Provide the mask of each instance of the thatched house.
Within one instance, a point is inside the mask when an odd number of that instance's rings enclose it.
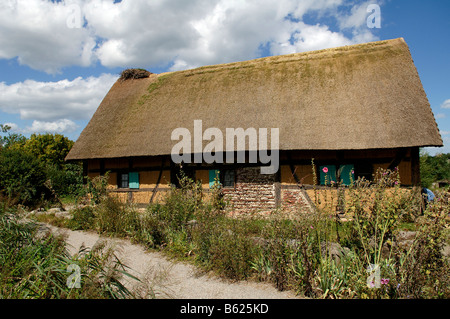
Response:
[[[401,38],[396,39],[304,53],[267,57],[249,61],[202,67],[190,70],[120,79],[115,83],[67,156],[67,160],[83,160],[85,174],[92,177],[110,171],[110,191],[139,203],[147,203],[156,199],[176,181],[177,166],[172,160],[170,155],[175,142],[170,138],[173,130],[180,127],[192,130],[194,120],[202,120],[203,128],[214,127],[226,132],[226,128],[279,128],[280,169],[274,174],[260,174],[261,163],[209,164],[203,163],[185,164],[183,168],[189,175],[201,181],[207,190],[219,170],[226,195],[237,210],[260,209],[265,210],[288,204],[301,203],[307,198],[308,186],[313,184],[311,159],[314,158],[318,184],[324,183],[323,166],[328,168],[328,179],[339,171],[344,182],[362,176],[370,179],[378,167],[389,168],[399,167],[402,185],[416,185],[420,182],[419,171],[419,147],[443,145],[439,131],[406,42]],[[236,146],[235,151],[249,151],[247,143],[244,148]]]

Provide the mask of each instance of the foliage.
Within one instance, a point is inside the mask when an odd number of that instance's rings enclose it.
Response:
[[[26,141],[26,137],[20,134],[16,133],[10,133],[11,127],[7,125],[0,124],[0,129],[1,133],[6,134],[8,135],[6,136],[0,136],[0,150],[4,149],[3,148],[7,149],[13,147],[20,147],[24,145]]]
[[[0,154],[0,192],[4,193],[10,205],[19,204],[34,206],[51,198],[51,192],[45,183],[46,181],[45,168],[40,161],[30,154],[17,149],[4,149]]]
[[[86,177],[86,187],[84,187],[84,195],[88,195],[90,198],[92,204],[98,204],[107,198],[107,188],[109,175],[108,172],[104,175],[100,175],[95,177],[91,179],[91,178]]]
[[[431,156],[426,153],[422,153],[420,157],[421,181],[423,187],[430,188],[432,183],[443,180],[450,180],[450,154],[439,154],[435,156]]]
[[[0,213],[0,265],[0,298],[41,299],[55,298],[62,299],[82,299],[126,298],[133,297],[132,293],[120,282],[123,275],[136,279],[127,272],[126,266],[121,263],[111,250],[107,249],[104,245],[99,245],[90,250],[83,248],[74,256],[70,257],[67,252],[63,240],[49,233],[43,235],[38,233],[38,228],[36,224],[18,220],[16,215],[4,213],[3,209]],[[71,274],[69,266],[77,266],[80,273],[80,289],[68,284]]]
[[[92,206],[81,206],[83,207],[78,207],[72,210],[72,218],[67,221],[67,227],[73,230],[85,230],[92,229],[95,218],[94,207]]]
[[[64,196],[71,195],[77,196],[83,194],[83,182],[82,165],[79,163],[67,163],[60,168],[55,165],[48,164],[45,169],[47,180],[48,186],[54,191],[56,195],[60,197]]]
[[[67,155],[72,147],[74,142],[62,135],[58,134],[53,134],[47,133],[45,134],[32,134],[29,139],[28,138],[23,146],[23,150],[33,155],[44,163],[48,165],[53,165],[60,169],[64,166],[64,160]]]
[[[22,135],[10,132],[11,127],[1,124],[1,132],[8,135],[0,137],[0,157],[2,178],[0,182],[0,193],[7,197],[8,202],[13,205],[18,203],[31,206],[46,205],[50,201],[57,202],[56,198],[70,194],[76,196],[81,192],[83,183],[82,174],[82,167],[80,163],[65,163],[64,160],[74,143],[65,136],[58,134],[33,134],[28,139]]]
[[[266,218],[255,215],[230,217],[221,209],[219,187],[214,196],[204,197],[200,184],[182,175],[180,179],[181,188],[173,188],[162,201],[149,205],[145,212],[138,213],[133,206],[103,195],[86,207],[74,211],[71,223],[77,228],[87,228],[129,238],[150,248],[162,250],[178,258],[187,259],[208,271],[213,271],[232,280],[254,279],[271,282],[280,290],[290,289],[309,297],[318,298],[450,298],[449,261],[442,254],[450,206],[450,196],[444,192],[436,192],[436,201],[429,204],[425,211],[421,210],[420,191],[407,190],[400,187],[398,170],[379,170],[371,183],[361,178],[342,190],[346,196],[321,196],[322,200],[315,213],[287,219],[276,212]],[[414,222],[414,238],[408,241],[402,241],[400,225]],[[348,219],[345,223],[337,218],[336,207],[343,211]],[[379,280],[372,280],[373,272],[379,268]],[[330,189],[315,189],[320,193]],[[105,189],[98,180],[100,190]]]

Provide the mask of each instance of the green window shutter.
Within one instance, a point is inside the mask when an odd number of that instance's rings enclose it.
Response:
[[[220,171],[218,170],[209,170],[209,186],[211,189],[214,184],[216,177],[219,178]],[[220,183],[220,180],[219,181]]]
[[[336,182],[336,166],[334,165],[325,165],[319,167],[320,172],[320,185],[325,185],[325,179],[327,185],[330,185],[331,180],[332,181]],[[324,172],[324,168],[328,168],[328,172],[326,173]]]
[[[129,175],[129,188],[135,189],[139,189],[139,173],[137,172],[130,172]]]
[[[350,185],[352,180],[354,181],[354,165],[352,164],[348,164],[350,165],[341,165],[340,168],[340,178],[343,184],[346,185]],[[351,175],[351,179],[350,177]]]

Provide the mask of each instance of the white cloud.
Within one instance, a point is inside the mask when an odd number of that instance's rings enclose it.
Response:
[[[281,39],[282,41],[273,46],[271,50],[273,54],[278,55],[309,51],[340,46],[352,44],[354,42],[339,33],[330,31],[327,26],[315,25],[308,25],[301,22],[295,24],[293,35],[288,38]]]
[[[436,119],[442,119],[446,118],[446,115],[443,113],[437,113],[435,116]]]
[[[50,73],[58,73],[62,67],[74,65],[83,66],[90,66],[95,58],[93,50],[95,46],[95,39],[86,28],[69,28],[67,21],[71,14],[69,6],[64,2],[54,3],[49,1],[33,0],[7,0],[0,3],[0,58],[7,59],[18,58],[19,63]]]
[[[42,133],[46,132],[55,133],[69,133],[73,132],[78,129],[78,125],[72,121],[67,119],[63,119],[57,121],[51,122],[33,121],[32,126],[25,129],[30,133]]]
[[[12,133],[13,132],[21,132],[21,130],[19,126],[15,123],[4,123],[5,126],[9,126]]]
[[[63,119],[61,120],[48,122],[42,121],[33,121],[31,126],[28,126],[24,128],[19,127],[19,125],[15,123],[7,123],[5,124],[11,127],[11,132],[24,134],[41,133],[72,133],[76,131],[79,127],[76,123],[68,119]]]
[[[93,114],[108,91],[116,80],[118,76],[110,74],[104,74],[98,77],[91,77],[84,79],[79,77],[71,81],[67,80],[63,80],[56,82],[40,82],[32,80],[28,80],[8,85],[0,81],[0,110],[7,113],[14,114],[20,114],[20,119],[31,120],[37,120],[36,128],[43,123],[66,119],[78,120],[89,119]]]
[[[441,108],[448,109],[450,109],[450,99],[447,99],[446,102],[445,100],[441,106]]]
[[[341,29],[349,29],[356,28],[367,27],[367,19],[368,15],[367,11],[368,5],[374,2],[372,1],[365,1],[365,2],[353,5],[350,10],[349,14],[344,13],[342,14],[337,14],[339,25]]]
[[[258,57],[261,45],[268,47],[272,54],[304,51],[369,41],[377,39],[365,25],[367,2],[355,5],[353,0],[189,0],[161,0],[157,1],[127,0],[117,3],[110,0],[74,0],[62,2],[35,0],[8,0],[0,3],[0,58],[9,59],[17,57],[20,63],[51,73],[59,72],[63,67],[72,65],[89,66],[98,61],[103,65],[109,67],[151,67],[171,65],[173,70],[211,64],[243,60]],[[303,20],[304,14],[313,13],[319,17],[333,17],[341,30],[331,30],[329,26],[321,24],[306,24]],[[73,28],[73,14],[81,14],[78,20],[84,24]]]

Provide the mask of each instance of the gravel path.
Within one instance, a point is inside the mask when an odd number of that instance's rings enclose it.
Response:
[[[94,232],[74,231],[47,225],[43,225],[56,234],[65,234],[69,252],[74,255],[82,245],[91,248],[98,243],[106,241],[107,246],[112,247],[120,261],[131,268],[130,272],[141,280],[144,284],[137,285],[135,281],[125,283],[129,289],[138,289],[143,296],[148,296],[148,291],[153,291],[157,298],[196,299],[275,299],[300,298],[291,291],[280,292],[270,284],[244,281],[238,282],[232,282],[200,272],[197,268],[187,263],[171,261],[161,253],[147,251],[140,245],[132,244],[129,240],[101,237]]]

